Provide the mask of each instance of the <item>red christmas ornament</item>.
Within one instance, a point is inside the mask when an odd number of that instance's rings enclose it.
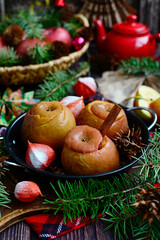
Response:
[[[84,46],[85,42],[84,38],[82,37],[76,37],[72,40],[72,44],[76,50],[77,52],[79,50]]]
[[[55,0],[54,6],[55,5],[57,7],[64,7],[65,5],[65,4],[64,0]]]

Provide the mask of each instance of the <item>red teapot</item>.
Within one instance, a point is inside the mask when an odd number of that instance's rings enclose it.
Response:
[[[94,20],[97,32],[96,43],[99,50],[104,53],[108,55],[110,55],[123,59],[133,57],[145,57],[149,56],[153,57],[156,49],[156,38],[160,40],[160,33],[155,34],[153,35],[149,33],[149,29],[146,25],[137,22],[137,16],[135,15],[129,15],[126,22],[118,23],[114,24],[113,29],[107,34],[105,31],[105,29],[101,20],[97,19]]]

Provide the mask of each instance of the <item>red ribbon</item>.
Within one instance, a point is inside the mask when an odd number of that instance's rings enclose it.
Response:
[[[65,4],[64,0],[55,0],[55,4],[53,4],[57,7],[64,7],[65,5]]]

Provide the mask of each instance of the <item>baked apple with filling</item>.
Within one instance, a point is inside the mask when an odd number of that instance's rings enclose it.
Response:
[[[87,125],[93,127],[97,129],[100,129],[101,126],[109,114],[111,110],[114,106],[115,104],[108,102],[97,100],[86,105],[79,114],[77,120],[76,119],[77,125]],[[110,128],[109,129],[107,133],[107,135],[108,137],[113,139],[117,134],[121,134],[123,132],[127,132],[129,131],[128,122],[126,115],[123,109],[121,107],[121,110]]]
[[[66,136],[61,156],[61,162],[64,169],[66,173],[73,175],[90,175],[97,174],[113,170],[119,167],[119,153],[114,143],[111,139],[106,136],[102,137],[100,131],[92,127],[85,125],[80,126],[76,126],[69,131]]]
[[[75,119],[71,111],[67,107],[62,105],[60,102],[56,101],[42,101],[36,104],[28,110],[24,118],[22,125],[22,131],[21,129],[22,138],[26,144],[28,140],[29,141],[33,143],[38,143],[45,144],[51,147],[56,151],[60,151],[63,147],[64,139],[68,131],[72,129],[76,124]]]

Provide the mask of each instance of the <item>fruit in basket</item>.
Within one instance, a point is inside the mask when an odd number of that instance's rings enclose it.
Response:
[[[157,123],[160,124],[160,96],[159,98],[153,101],[149,104],[149,108],[153,110],[157,115]]]
[[[3,39],[4,38],[0,37],[0,50],[6,46],[6,44],[5,44]]]
[[[157,99],[160,98],[160,93],[154,89],[148,86],[142,85],[138,88],[138,89],[135,97],[133,105],[136,106],[141,107],[145,107],[150,108],[150,104]],[[136,111],[136,113],[139,117],[145,120],[149,120],[153,118],[152,117],[151,113],[145,110],[140,110]]]
[[[29,181],[22,181],[18,183],[17,183],[14,190],[14,194],[16,198],[20,201],[25,202],[31,202],[37,198],[38,196],[42,196],[42,195],[41,191],[39,187],[35,182]]]
[[[72,39],[69,33],[65,28],[61,27],[50,27],[52,28],[48,28],[43,31],[43,36],[45,37],[45,41],[48,41],[46,42],[51,43],[55,41],[59,41],[63,42],[68,45],[71,46],[72,42]]]
[[[28,146],[26,154],[26,162],[31,166],[35,167],[36,169],[45,170],[53,161],[54,163],[55,157],[55,152],[50,146],[43,144],[32,143],[28,141]]]
[[[84,99],[86,99],[95,94],[97,89],[96,83],[94,79],[95,78],[89,77],[82,77],[84,78],[79,78],[75,85],[74,86],[74,90],[77,96],[83,96]]]
[[[60,151],[63,147],[64,139],[68,131],[72,129],[76,124],[75,119],[71,111],[67,107],[62,105],[60,102],[56,101],[42,101],[36,104],[28,110],[25,116],[22,124],[22,128],[21,132],[23,141],[27,144],[27,140],[33,143],[38,143],[45,144],[51,147],[56,151]]]
[[[15,49],[18,54],[22,55],[26,55],[28,52],[29,51],[34,48],[36,44],[40,45],[41,46],[45,45],[47,43],[44,41],[42,41],[38,39],[26,39],[20,42],[20,44],[15,48],[17,49]]]
[[[66,97],[65,97],[60,101],[63,105],[68,107],[71,111],[73,114],[75,118],[75,120],[78,116],[80,112],[85,106],[84,102],[83,97],[72,96],[68,96]]]
[[[82,110],[78,116],[77,120],[77,125],[87,125],[93,127],[99,130],[104,121],[107,117],[114,105],[113,103],[97,100],[86,105]],[[107,133],[107,136],[111,138],[113,138],[118,134],[122,134],[123,132],[127,132],[129,131],[128,122],[126,115],[123,109],[122,108],[120,112],[118,115],[112,125],[109,129]]]
[[[84,125],[82,126],[76,126],[69,131],[66,136],[64,145],[61,156],[61,162],[64,169],[66,173],[73,175],[91,175],[106,172],[115,169],[119,167],[119,153],[115,145],[111,139],[106,136],[102,137],[100,131],[96,129],[89,126]]]

